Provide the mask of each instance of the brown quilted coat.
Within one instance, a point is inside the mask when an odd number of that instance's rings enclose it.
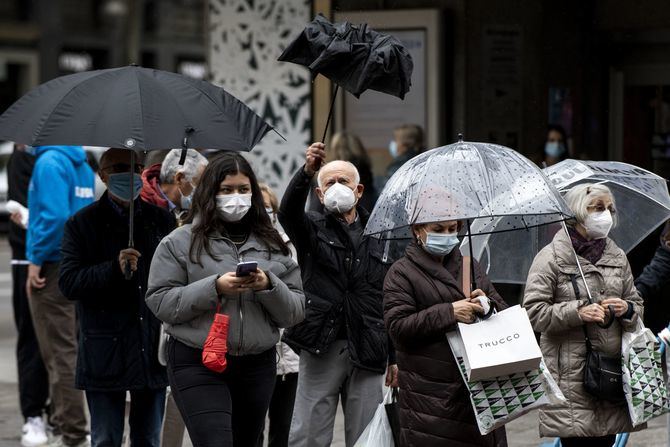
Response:
[[[569,237],[561,230],[551,242],[536,256],[528,276],[523,305],[526,309],[535,331],[541,333],[541,347],[546,364],[567,399],[566,403],[541,409],[539,415],[541,436],[579,437],[597,437],[633,430],[625,403],[618,404],[594,398],[583,389],[583,376],[586,348],[582,324],[577,312],[577,308],[587,303],[587,293],[579,273]],[[594,324],[588,324],[588,333],[595,350],[616,356],[621,353],[621,335],[624,330],[634,329],[635,318],[642,317],[642,301],[635,288],[630,267],[624,252],[613,241],[608,239],[601,259],[594,265],[582,257],[579,259],[594,302],[609,297],[617,297],[634,303],[635,313],[631,320],[617,320],[609,329],[602,329]],[[577,300],[571,279],[571,275],[576,275],[581,300]]]
[[[423,249],[412,243],[407,249],[405,255],[390,268],[384,283],[384,317],[387,328],[396,348],[400,391],[399,400],[402,447],[411,446],[423,447],[440,446],[460,447],[473,446],[502,447],[507,446],[504,428],[482,437],[478,429],[467,391],[446,338],[446,332],[456,329],[456,321],[451,303],[464,298],[460,288],[462,259],[458,250],[454,250],[446,262],[446,266],[426,253]],[[477,265],[475,269],[478,285],[501,309],[507,306]]]

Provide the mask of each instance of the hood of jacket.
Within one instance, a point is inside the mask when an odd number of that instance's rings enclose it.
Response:
[[[48,152],[56,152],[66,157],[76,166],[83,164],[87,160],[87,156],[85,151],[82,146],[39,146],[35,148],[35,155],[39,157]]]

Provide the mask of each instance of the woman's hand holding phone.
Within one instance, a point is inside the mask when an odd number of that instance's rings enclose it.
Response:
[[[229,272],[216,279],[216,289],[218,294],[236,294],[249,289],[256,291],[266,290],[270,288],[270,280],[263,270],[257,269],[245,276],[237,276],[236,272]]]
[[[246,289],[250,288],[250,285],[253,284],[256,278],[252,275],[238,277],[235,272],[227,272],[216,279],[216,289],[218,294],[236,294]]]

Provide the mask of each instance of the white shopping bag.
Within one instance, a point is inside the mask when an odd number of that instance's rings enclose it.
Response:
[[[353,447],[394,447],[393,433],[386,412],[385,405],[392,403],[392,388],[388,387],[385,392],[384,401],[378,407],[371,421],[360,436]]]
[[[466,377],[466,371],[464,359],[464,348],[460,336],[454,331],[447,334],[447,338],[463,379],[468,389],[471,404],[481,434],[485,435],[532,410],[553,404],[565,403],[565,397],[542,361],[537,369],[480,381],[468,381]]]
[[[459,333],[464,345],[465,353],[464,359],[466,367],[468,381],[474,381],[488,379],[538,369],[542,358],[542,354],[537,342],[529,319],[526,310],[517,305],[494,314],[486,320],[471,324],[458,324]]]

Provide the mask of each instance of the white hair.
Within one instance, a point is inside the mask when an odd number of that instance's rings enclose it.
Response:
[[[326,167],[335,163],[340,163],[345,165],[351,169],[354,173],[354,182],[357,186],[360,182],[360,175],[358,170],[354,164],[348,161],[340,160],[334,160],[322,166],[319,172],[317,177],[317,181],[319,188],[322,188],[322,175]]]
[[[175,175],[179,172],[183,172],[187,180],[191,181],[201,167],[208,165],[208,160],[202,155],[194,149],[188,149],[186,157],[183,165],[179,164],[182,152],[182,149],[172,149],[166,156],[162,164],[160,174],[160,181],[164,184],[173,184],[175,180]]]
[[[583,224],[589,214],[587,208],[595,198],[606,195],[610,197],[615,210],[616,210],[616,205],[614,196],[608,187],[599,183],[583,183],[575,186],[568,190],[564,196],[565,201],[575,216],[577,223]],[[613,224],[614,228],[617,224],[617,214],[612,214]]]

